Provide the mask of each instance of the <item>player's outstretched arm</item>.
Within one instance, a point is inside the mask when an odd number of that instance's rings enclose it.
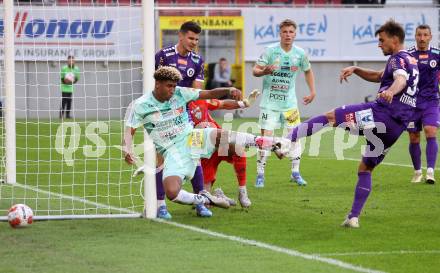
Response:
[[[242,95],[241,91],[236,88],[232,87],[227,87],[229,88],[217,88],[210,90],[203,90],[199,92],[199,99],[216,99],[221,98],[228,95],[234,100],[242,100]]]
[[[125,161],[129,164],[131,165],[135,163],[136,159],[136,158],[133,151],[133,137],[136,131],[136,128],[126,127],[124,132],[124,136],[122,146],[122,150],[124,154]]]
[[[359,67],[355,66],[350,66],[341,70],[340,77],[340,82],[344,81],[348,82],[347,78],[353,74],[353,73],[357,75],[363,79],[367,81],[374,82],[380,82],[381,78],[382,75],[384,70],[380,70],[378,71]]]
[[[250,107],[256,100],[260,93],[258,89],[255,89],[248,95],[249,96],[241,101],[229,100],[224,100],[218,101],[221,103],[220,104],[217,109],[230,110],[231,110]]]

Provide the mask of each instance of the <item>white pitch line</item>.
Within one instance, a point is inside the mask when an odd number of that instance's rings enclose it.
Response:
[[[104,204],[91,201],[79,197],[61,194],[48,191],[40,189],[36,187],[27,185],[23,185],[18,183],[11,184],[11,186],[14,186],[19,187],[25,189],[29,189],[38,192],[46,194],[73,201],[81,202],[87,204],[95,206],[98,208],[114,210],[122,212],[129,213],[140,214],[138,213],[128,209],[123,208],[119,208]]]
[[[371,255],[373,256],[378,255],[382,256],[383,255],[396,255],[417,254],[440,254],[440,250],[400,250],[398,251],[379,251],[373,252],[375,251],[367,252],[369,251],[361,252],[353,252],[337,253],[339,252],[333,253],[315,253],[311,255],[324,256],[356,256]]]
[[[413,168],[413,166],[408,164],[403,164],[388,162],[381,162],[380,165],[395,166],[400,167],[404,167]],[[361,159],[361,157],[357,158],[354,158],[344,157],[344,159],[340,161],[348,160],[349,161],[355,161],[359,162]],[[311,159],[321,159],[334,160],[339,161],[334,158],[328,157],[323,158],[321,157],[308,157]],[[440,168],[435,168],[436,171],[440,171]],[[426,169],[426,167],[422,167],[422,169]]]
[[[164,220],[160,219],[154,219],[154,221],[167,224],[181,228],[193,231],[211,236],[228,240],[236,242],[247,245],[254,246],[265,249],[289,255],[290,256],[298,257],[309,260],[317,261],[339,267],[351,270],[358,272],[381,273],[384,271],[379,271],[351,264],[345,262],[330,258],[323,257],[319,255],[303,253],[295,250],[281,247],[257,241],[243,238],[237,236],[233,236],[220,233],[192,226]]]
[[[170,221],[165,221],[161,219],[153,219],[154,221],[171,225],[204,234],[232,241],[273,251],[286,254],[291,256],[298,257],[309,260],[313,260],[358,272],[379,273],[383,273],[383,271],[379,271],[354,265],[330,258],[328,258],[313,254],[307,254],[291,249],[284,248],[253,240],[251,240],[235,236],[228,235],[188,225],[186,225]],[[35,187],[16,183],[13,185],[21,188],[28,189],[38,192],[80,202],[81,202],[103,208],[111,209],[129,213],[137,213],[132,210],[114,207],[108,205],[90,201],[82,198],[61,194],[39,189]]]

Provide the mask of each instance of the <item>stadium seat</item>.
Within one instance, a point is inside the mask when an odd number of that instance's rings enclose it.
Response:
[[[197,0],[194,2],[198,5],[207,5],[212,4],[212,1],[210,0]]]
[[[297,5],[307,5],[308,4],[308,0],[294,0],[294,4]]]
[[[228,5],[232,2],[229,0],[215,0],[216,3],[220,5]]]
[[[119,5],[123,6],[127,6],[132,4],[131,1],[132,0],[116,0],[116,3]]]
[[[58,0],[57,3],[57,5],[64,6],[70,5],[75,6],[88,6],[93,5],[92,0],[74,0],[76,1],[68,0]]]
[[[272,0],[271,3],[274,4],[291,4],[292,2],[292,0]]]
[[[173,3],[173,0],[155,0],[155,2],[159,5],[169,5]],[[138,1],[141,3],[141,0]]]
[[[95,3],[99,5],[114,5],[114,4],[113,0],[96,0],[96,1]]]
[[[316,5],[326,5],[328,3],[327,0],[312,0],[312,3]]]
[[[331,0],[331,3],[334,5],[341,5],[342,4],[342,0]]]
[[[175,0],[175,3],[178,5],[185,5],[192,4],[193,2],[193,0]]]
[[[234,0],[234,3],[237,4],[241,5],[250,4],[252,3],[252,0]]]

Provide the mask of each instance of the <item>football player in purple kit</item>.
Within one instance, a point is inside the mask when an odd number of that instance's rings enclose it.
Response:
[[[426,137],[426,158],[427,162],[426,183],[435,184],[434,172],[438,151],[438,145],[436,137],[438,128],[440,124],[439,115],[439,96],[438,75],[440,68],[440,49],[430,46],[430,42],[432,38],[431,30],[429,26],[425,24],[417,26],[415,37],[416,45],[407,50],[418,60],[419,76],[420,79],[418,84],[419,92],[417,100],[417,109],[415,115],[410,121],[408,125],[409,138],[410,138],[409,150],[414,168],[414,175],[411,182],[416,183],[422,182],[423,176],[421,166],[420,130],[422,132],[422,126]]]
[[[291,133],[291,140],[295,141],[300,138],[311,135],[329,124],[335,127],[338,126],[350,130],[350,132],[365,135],[367,143],[366,149],[358,168],[358,178],[351,210],[342,225],[348,227],[359,228],[359,216],[371,190],[372,178],[371,174],[374,169],[384,158],[389,149],[406,129],[408,123],[416,108],[416,102],[418,75],[417,61],[411,54],[404,50],[404,44],[405,33],[401,25],[390,19],[376,31],[375,35],[379,37],[379,46],[385,56],[390,56],[384,70],[378,71],[352,66],[345,68],[341,71],[340,78],[341,83],[354,73],[363,79],[372,82],[381,82],[376,101],[362,104],[342,106],[319,116],[314,117],[302,123],[293,129]]]
[[[199,36],[202,30],[198,23],[192,21],[187,21],[181,25],[178,35],[179,40],[176,45],[165,47],[158,51],[155,56],[155,70],[162,66],[172,66],[178,69],[182,76],[182,80],[176,85],[183,87],[192,87],[198,89],[203,89],[204,77],[204,62],[201,56],[194,52],[198,46],[199,40]],[[158,210],[157,217],[165,219],[171,219],[171,214],[168,212],[165,201],[165,193],[162,182],[163,170],[158,170],[156,174],[156,183],[158,206]],[[196,169],[194,176],[191,181],[194,193],[197,194],[203,190],[203,175],[202,168],[199,164]],[[213,214],[206,207],[202,207],[202,211],[198,211],[197,215],[204,217],[209,217]],[[162,166],[160,159],[157,165]]]

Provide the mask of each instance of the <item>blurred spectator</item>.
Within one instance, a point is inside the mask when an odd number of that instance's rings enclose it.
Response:
[[[231,68],[228,63],[226,59],[227,58],[221,58],[219,59],[219,63],[215,65],[214,70],[214,76],[213,80],[212,85],[213,88],[222,87],[228,87],[232,86],[231,75]]]
[[[65,118],[69,119],[71,118],[72,96],[74,89],[74,84],[79,80],[80,72],[79,68],[75,65],[75,61],[74,56],[69,55],[67,59],[67,65],[63,66],[60,73],[61,84],[62,100],[60,111],[59,115],[61,119]]]

